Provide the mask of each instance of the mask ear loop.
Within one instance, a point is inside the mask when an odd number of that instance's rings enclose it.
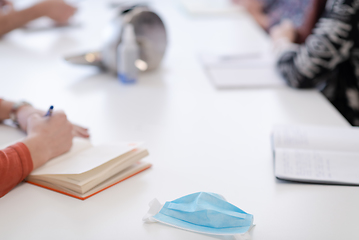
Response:
[[[150,209],[148,211],[145,216],[144,216],[142,220],[147,223],[149,223],[158,222],[158,221],[152,218],[154,216],[159,213],[163,206],[155,197],[149,204]]]
[[[252,240],[251,232],[252,230],[256,225],[254,223],[248,230],[248,231],[242,234],[238,234],[234,235],[234,239],[237,240]]]

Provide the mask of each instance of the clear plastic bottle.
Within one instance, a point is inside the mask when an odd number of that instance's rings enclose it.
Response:
[[[123,35],[122,36],[122,40],[117,49],[117,72],[119,80],[123,83],[135,83],[138,77],[139,69],[135,66],[135,62],[139,59],[139,47],[137,43],[133,25],[131,24],[127,24],[124,29]]]

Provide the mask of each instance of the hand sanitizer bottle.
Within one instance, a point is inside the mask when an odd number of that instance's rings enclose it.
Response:
[[[124,31],[122,36],[122,40],[117,49],[117,71],[119,80],[123,83],[135,83],[137,79],[139,69],[135,66],[135,62],[139,59],[139,47],[137,43],[133,25],[131,24],[127,24],[124,29]]]

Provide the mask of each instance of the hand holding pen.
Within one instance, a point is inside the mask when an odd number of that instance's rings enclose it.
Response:
[[[53,108],[52,104],[49,109],[45,115],[45,117],[50,117],[52,114],[54,106]]]
[[[41,115],[35,114],[28,116],[27,123],[27,130],[28,136],[23,142],[28,148],[32,157],[34,169],[42,165],[51,159],[69,151],[72,145],[72,140],[74,136],[87,138],[89,137],[88,130],[72,123],[68,120],[66,114],[62,111],[53,111],[55,107],[51,106],[45,115],[43,112]]]
[[[73,129],[73,136],[87,138],[89,137],[88,130],[87,128],[84,128],[80,126],[73,124],[72,123]],[[44,117],[51,117],[54,109],[53,105],[51,105]]]

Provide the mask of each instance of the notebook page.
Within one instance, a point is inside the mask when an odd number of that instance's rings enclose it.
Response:
[[[68,179],[75,180],[78,185],[83,185],[94,180],[97,180],[103,176],[111,176],[117,173],[123,169],[128,165],[124,164],[127,162],[136,162],[147,156],[148,156],[148,151],[145,149],[139,148],[122,155],[120,159],[116,158],[98,167],[93,169],[90,171],[80,174],[70,175],[66,175]]]
[[[130,167],[120,172],[109,179],[98,185],[97,186],[81,196],[85,198],[100,191],[113,184],[117,183],[142,171],[151,167],[150,163],[143,162],[139,162],[134,164]]]
[[[359,184],[359,154],[354,153],[330,152],[306,150],[286,149],[278,149],[275,153],[275,174],[278,178],[292,180],[313,182],[332,183],[355,184]]]
[[[60,156],[60,159],[54,159],[56,163],[50,164],[52,160],[46,164],[31,173],[31,175],[59,174],[78,174],[86,172],[103,164],[123,154],[136,148],[140,144],[134,143],[116,143],[118,144],[110,143],[112,144],[101,145],[89,148],[72,155],[68,156]]]
[[[144,157],[142,153],[142,156],[137,156],[130,158],[126,159],[125,161],[121,161],[121,163],[116,165],[111,169],[106,169],[109,171],[105,171],[99,174],[95,173],[95,177],[92,177],[87,180],[91,180],[89,181],[84,181],[80,183],[83,192],[86,192],[95,186],[99,184],[105,180],[121,172],[123,172],[132,165],[139,161]]]
[[[331,127],[309,126],[293,126],[279,125],[274,127],[273,132],[273,137],[274,149],[285,148],[303,149],[322,150],[346,152],[354,152],[359,153],[359,128],[353,127]]]

